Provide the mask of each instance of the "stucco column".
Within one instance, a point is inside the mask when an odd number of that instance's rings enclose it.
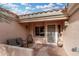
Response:
[[[46,44],[48,42],[47,39],[47,26],[46,21],[44,27],[45,25],[45,36]]]
[[[56,23],[55,25],[55,41],[57,44],[58,36],[58,28]]]

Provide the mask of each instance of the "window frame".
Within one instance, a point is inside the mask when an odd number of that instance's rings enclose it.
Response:
[[[45,26],[39,26],[35,26],[34,29],[34,36],[40,37],[44,37],[45,35]],[[37,32],[38,31],[38,35],[36,35],[36,30]],[[39,29],[37,30],[36,29],[36,27]],[[41,32],[41,28],[43,28],[42,30]],[[39,34],[42,33],[44,34]]]

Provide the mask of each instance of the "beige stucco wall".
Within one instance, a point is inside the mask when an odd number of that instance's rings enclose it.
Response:
[[[26,30],[23,26],[14,21],[10,21],[9,23],[4,22],[0,22],[0,43],[3,42],[5,42],[7,39],[11,39],[20,37],[25,40],[27,35]]]
[[[63,33],[63,37],[64,43],[63,41],[64,46],[63,46],[65,50],[68,55],[79,55],[79,52],[72,52],[72,48],[73,48],[77,47],[79,50],[79,11],[75,12],[72,16],[70,16],[69,20],[69,24],[65,31]]]
[[[25,48],[21,47],[13,46],[2,44],[0,44],[0,56],[32,56],[33,54],[33,49],[29,48]]]

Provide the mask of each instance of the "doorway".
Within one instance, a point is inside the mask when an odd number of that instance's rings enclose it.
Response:
[[[57,32],[58,34],[57,30],[57,26],[55,25],[48,25],[47,28],[47,39],[48,43],[56,43],[57,39]]]

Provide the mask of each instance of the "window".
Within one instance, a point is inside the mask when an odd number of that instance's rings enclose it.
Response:
[[[35,36],[44,36],[45,35],[44,30],[44,26],[37,26],[39,27],[35,27]]]
[[[61,30],[61,25],[58,25],[58,31],[60,34]]]
[[[61,35],[62,30],[60,29],[62,29],[60,24],[59,26],[58,24],[58,36],[62,36]]]

